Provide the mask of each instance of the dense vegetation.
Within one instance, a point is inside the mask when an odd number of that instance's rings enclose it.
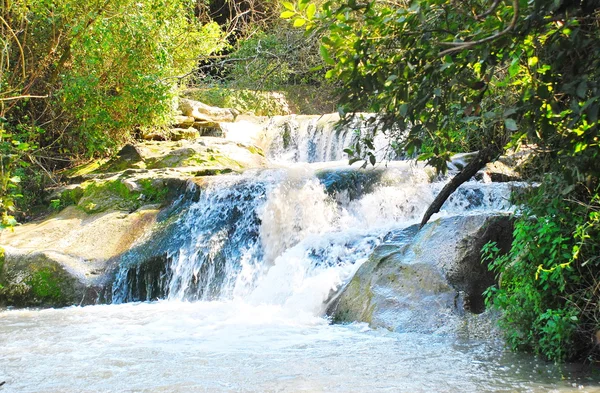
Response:
[[[508,149],[517,149],[528,143],[535,151],[533,167],[542,185],[523,198],[523,210],[517,221],[512,251],[506,256],[494,255],[493,244],[488,247],[491,268],[498,272],[502,283],[488,291],[488,302],[504,311],[501,321],[511,347],[532,350],[554,360],[593,357],[600,325],[600,296],[599,178],[600,174],[598,117],[600,106],[600,2],[595,0],[573,1],[564,0],[460,1],[423,0],[358,2],[353,1],[327,2],[320,8],[308,2],[284,3],[287,9],[282,16],[293,19],[295,25],[323,34],[320,51],[330,67],[327,76],[341,81],[345,92],[342,110],[347,113],[367,109],[381,113],[382,122],[376,130],[363,135],[349,153],[357,159],[374,161],[372,139],[377,131],[392,136],[394,148],[401,154],[413,154],[444,172],[449,157],[456,151],[479,150],[483,162],[493,159]]]
[[[38,202],[44,186],[51,184],[54,178],[52,172],[79,159],[104,153],[131,137],[135,129],[164,125],[171,114],[179,78],[194,70],[199,56],[212,54],[224,47],[223,32],[216,23],[201,23],[194,15],[194,2],[187,0],[152,0],[140,2],[131,0],[98,0],[81,2],[70,0],[3,0],[0,12],[0,148],[1,155],[0,192],[0,209],[3,226],[14,224],[14,213],[25,214],[30,206]]]
[[[347,150],[351,159],[374,163],[373,140],[377,132],[389,134],[394,149],[402,156],[414,156],[444,172],[448,161],[455,152],[479,150],[482,163],[494,159],[508,149],[517,150],[526,143],[534,153],[529,169],[541,186],[520,197],[523,208],[517,220],[512,251],[500,256],[491,244],[485,252],[501,283],[488,291],[489,304],[503,310],[502,324],[511,347],[532,350],[552,360],[595,358],[600,322],[600,222],[600,174],[598,117],[600,109],[600,0],[393,0],[312,2],[301,0],[296,3],[268,1],[116,0],[2,0],[0,15],[0,195],[1,226],[12,226],[40,201],[44,188],[56,181],[56,171],[90,157],[106,154],[145,128],[167,126],[173,111],[173,99],[181,87],[194,87],[195,94],[215,104],[232,105],[261,114],[279,110],[255,90],[278,90],[306,98],[306,102],[331,102],[335,86],[342,92],[339,110],[343,115],[366,110],[380,113],[380,121]],[[286,25],[279,16],[294,21]]]

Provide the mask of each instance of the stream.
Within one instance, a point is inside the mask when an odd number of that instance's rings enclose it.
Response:
[[[393,161],[364,172],[348,165],[338,153],[353,137],[313,117],[292,122],[279,119],[262,126],[234,123],[227,132],[230,138],[260,143],[271,161],[270,168],[208,178],[198,200],[188,202],[174,218],[168,261],[154,277],[123,259],[112,287],[112,304],[56,309],[18,309],[0,311],[0,384],[0,392],[454,392],[600,392],[600,374],[591,365],[551,365],[527,354],[510,353],[496,336],[474,339],[455,334],[433,334],[416,331],[398,332],[370,328],[366,323],[332,324],[326,313],[328,304],[391,231],[415,224],[446,180],[434,178],[429,170],[412,162]],[[511,212],[510,192],[520,184],[472,182],[464,184],[433,218],[487,212]]]

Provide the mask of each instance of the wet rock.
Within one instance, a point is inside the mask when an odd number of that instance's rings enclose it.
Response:
[[[444,218],[428,224],[420,231],[414,226],[392,233],[373,253],[368,261],[363,264],[329,310],[335,322],[363,321],[374,327],[380,327],[396,331],[406,331],[434,333],[456,332],[459,326],[464,326],[467,315],[484,312],[483,291],[495,282],[495,277],[481,261],[481,247],[489,241],[496,241],[502,251],[508,251],[512,238],[512,219],[507,215],[473,215]],[[473,323],[474,315],[467,318]]]
[[[129,250],[136,240],[155,224],[158,212],[156,208],[149,207],[130,214],[120,211],[114,211],[95,214],[87,214],[79,208],[71,206],[52,217],[41,222],[31,223],[16,227],[13,232],[6,231],[0,232],[0,245],[3,252],[0,265],[0,304],[18,306],[61,306],[77,304],[92,304],[98,301],[100,291],[110,280],[109,260]]]
[[[10,305],[19,307],[36,306],[63,306],[90,302],[89,297],[86,302],[86,294],[92,292],[82,283],[63,266],[53,258],[52,253],[38,252],[27,254],[20,254],[17,250],[3,250],[2,262],[0,266],[0,305]]]
[[[215,137],[224,137],[225,135],[219,123],[209,122],[194,122],[193,126],[202,136]]]

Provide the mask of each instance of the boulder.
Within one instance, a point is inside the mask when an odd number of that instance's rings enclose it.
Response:
[[[201,102],[183,98],[181,98],[179,102],[179,107],[184,116],[192,117],[197,120],[203,122],[233,122],[235,119],[235,114],[231,109],[214,107],[201,103]]]
[[[508,252],[512,239],[512,219],[506,215],[470,215],[442,218],[428,224],[419,231],[416,225],[390,233],[381,245],[376,248],[370,258],[358,270],[356,274],[329,308],[329,313],[335,322],[347,322],[358,321],[367,322],[370,326],[402,332],[447,333],[456,331],[468,321],[477,324],[476,318],[469,314],[478,314],[485,310],[482,292],[495,282],[494,274],[488,271],[486,264],[481,262],[481,247],[489,241],[496,241],[501,251]]]
[[[189,116],[181,116],[177,115],[179,116],[175,116],[174,123],[175,124],[173,124],[175,128],[188,128],[192,126],[194,124],[195,120],[193,117]]]
[[[138,168],[143,165],[143,159],[139,150],[135,145],[131,144],[126,144],[116,155],[116,156],[100,167],[99,170],[105,172],[115,172],[134,167]]]
[[[130,214],[118,211],[113,211],[94,214],[87,214],[77,207],[71,206],[52,217],[40,222],[15,227],[13,231],[0,231],[0,243],[2,254],[0,261],[0,305],[31,306],[60,306],[76,304],[93,304],[99,300],[100,291],[110,278],[109,260],[125,252],[150,228],[155,224],[158,210],[152,207],[144,208]]]
[[[201,136],[200,132],[196,129],[192,127],[186,128],[174,128],[170,130],[170,138],[172,141],[189,140],[195,140]]]

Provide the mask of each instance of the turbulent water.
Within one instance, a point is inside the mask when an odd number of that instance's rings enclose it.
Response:
[[[353,393],[392,392],[598,392],[599,388],[576,370],[566,369],[507,353],[488,343],[459,341],[445,337],[420,334],[399,334],[370,330],[362,324],[344,326],[328,325],[326,320],[307,313],[297,312],[274,305],[253,306],[240,302],[180,302],[163,301],[40,311],[31,310],[11,311],[0,314],[2,351],[0,355],[0,376],[7,382],[0,391],[15,392],[327,392]]]
[[[239,124],[228,131],[231,137],[262,145],[273,163],[272,168],[208,179],[197,201],[188,203],[176,219],[165,268],[157,280],[142,283],[145,291],[135,289],[144,279],[139,271],[124,261],[113,287],[113,304],[52,310],[16,310],[0,312],[0,383],[6,381],[0,392],[441,392],[586,391],[600,392],[594,373],[545,364],[531,357],[509,354],[494,340],[475,341],[439,335],[371,330],[365,324],[331,325],[324,314],[328,299],[346,282],[390,231],[416,223],[444,181],[431,182],[431,174],[423,168],[407,162],[395,162],[365,172],[352,169],[338,160],[343,146],[351,141],[351,132],[336,130],[329,122],[316,118],[275,119],[265,125]],[[438,214],[445,215],[511,210],[508,198],[513,184],[485,184],[471,181],[463,186]]]

